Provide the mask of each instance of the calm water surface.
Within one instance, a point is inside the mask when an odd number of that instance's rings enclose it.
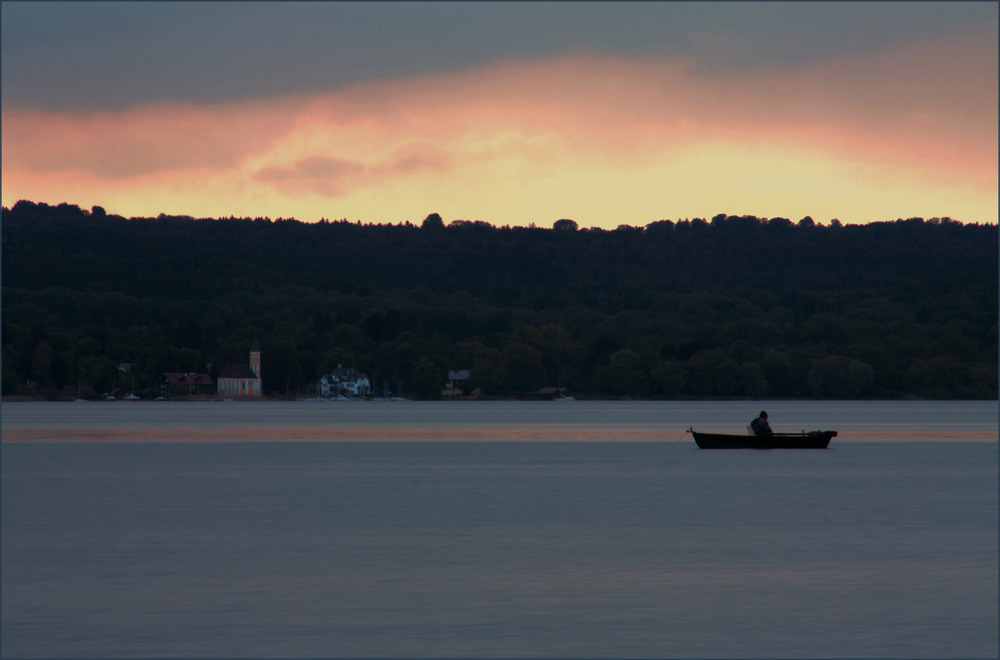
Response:
[[[684,428],[743,431],[760,403],[413,403],[116,403],[3,405],[2,656],[7,657],[994,657],[998,654],[997,402],[767,402],[775,430],[836,429],[841,433],[826,451],[698,451]]]
[[[608,402],[409,402],[405,401],[215,402],[119,402],[19,403],[3,405],[3,440],[128,441],[344,441],[476,440],[605,441],[692,441],[685,429],[743,433],[764,404],[769,409],[771,425],[777,431],[832,429],[840,433],[835,443],[866,441],[997,441],[997,401],[939,402],[918,401],[884,402]]]

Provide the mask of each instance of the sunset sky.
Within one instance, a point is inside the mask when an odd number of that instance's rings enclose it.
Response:
[[[446,219],[547,227],[562,217],[585,227],[641,226],[660,219],[709,218],[719,213],[854,223],[917,217],[996,223],[998,214],[998,5],[994,2],[673,3],[503,2],[281,2],[2,2],[2,204],[9,208],[19,200],[104,207],[109,213],[132,216],[258,217],[418,223],[432,211]]]

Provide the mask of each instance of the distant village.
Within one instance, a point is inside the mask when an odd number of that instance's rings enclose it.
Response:
[[[215,380],[207,373],[185,372],[164,372],[156,401],[183,398],[238,400],[263,400],[260,345],[255,338],[250,350],[248,363],[229,363],[220,370]],[[373,391],[371,381],[366,374],[355,368],[338,365],[337,369],[321,376],[308,400],[406,399],[401,395],[391,396],[385,387],[381,396]],[[442,385],[441,396],[447,399],[478,399],[483,397],[482,388],[470,386],[471,370],[450,370],[447,382]],[[514,398],[529,400],[569,400],[573,399],[565,387],[543,387],[536,391],[514,393]],[[125,394],[123,388],[101,395],[91,388],[81,387],[75,396],[82,399],[131,400],[141,399],[133,392]],[[133,363],[121,363],[118,371],[126,377],[134,367]]]

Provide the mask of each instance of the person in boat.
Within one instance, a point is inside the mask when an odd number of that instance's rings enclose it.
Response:
[[[768,422],[768,414],[762,410],[757,418],[756,418],[751,422],[751,426],[756,436],[768,436],[774,434]]]

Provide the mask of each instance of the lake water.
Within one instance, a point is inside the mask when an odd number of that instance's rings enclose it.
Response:
[[[684,429],[744,432],[761,402],[574,402],[13,403],[2,407],[2,657],[241,657],[716,657],[819,658],[823,657],[996,658],[998,654],[998,402],[766,402],[775,431],[838,429],[830,450],[699,451]]]

